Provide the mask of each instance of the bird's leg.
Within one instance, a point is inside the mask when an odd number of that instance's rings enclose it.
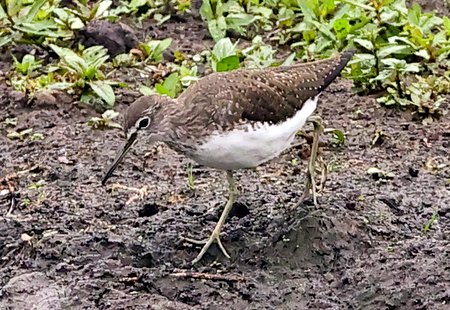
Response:
[[[212,233],[208,239],[201,241],[185,238],[186,241],[197,244],[204,244],[204,245],[197,257],[191,263],[194,264],[201,260],[204,255],[212,244],[213,242],[217,242],[218,245],[224,255],[228,258],[230,257],[220,240],[220,233],[223,226],[237,198],[238,193],[233,175],[231,171],[227,171],[227,179],[229,187],[229,197],[224,209]]]
[[[302,201],[309,196],[311,190],[313,198],[314,205],[317,205],[317,187],[315,179],[316,162],[320,163],[322,176],[321,177],[321,189],[323,189],[324,184],[326,180],[326,175],[327,171],[326,166],[324,162],[321,157],[318,157],[318,150],[320,135],[323,131],[323,127],[321,118],[317,116],[312,116],[307,120],[313,123],[314,129],[313,140],[311,148],[311,152],[310,159],[308,163],[307,174],[307,178],[304,193],[302,197]]]

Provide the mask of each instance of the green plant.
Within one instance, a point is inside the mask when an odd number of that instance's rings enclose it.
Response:
[[[188,163],[186,169],[188,178],[187,183],[187,187],[188,185],[189,190],[194,191],[195,191],[195,179],[193,175],[193,167],[192,163]]]
[[[30,183],[27,187],[28,189],[32,191],[32,195],[34,199],[28,198],[30,197],[22,199],[22,204],[26,206],[37,206],[41,205],[44,201],[46,197],[45,187],[47,184],[45,180],[41,179],[36,182]]]
[[[25,75],[29,76],[32,72],[41,67],[42,67],[42,61],[40,60],[36,60],[34,56],[32,55],[26,55],[23,57],[21,62],[17,60],[17,59],[13,54],[14,66],[15,70],[23,75]]]
[[[94,129],[98,129],[115,128],[122,129],[122,126],[118,123],[113,121],[119,114],[119,113],[113,110],[107,110],[100,116],[102,117],[93,117],[88,121],[87,125],[92,128]]]
[[[153,62],[158,63],[162,61],[163,59],[163,54],[170,46],[172,42],[172,38],[167,38],[163,40],[151,40],[144,43],[140,43],[140,47],[145,54],[146,58],[146,62]]]
[[[272,66],[278,62],[274,58],[276,51],[270,45],[264,44],[263,40],[261,36],[256,36],[252,41],[252,45],[241,52],[245,58],[244,63],[245,68],[264,68]]]
[[[156,93],[158,93],[162,95],[166,95],[172,98],[176,98],[183,90],[185,88],[198,79],[197,74],[197,66],[193,66],[189,68],[183,65],[179,66],[173,64],[173,72],[160,83],[156,83],[154,89],[144,85],[140,87],[140,91],[145,95],[150,95]]]
[[[439,76],[431,75],[427,77],[416,76],[417,81],[413,83],[407,88],[406,93],[411,102],[416,108],[416,113],[420,114],[425,117],[435,116],[439,116],[448,112],[440,109],[441,104],[447,100],[447,96],[450,92],[450,78],[447,76]]]
[[[155,85],[155,89],[159,94],[166,95],[170,97],[175,98],[180,91],[181,90],[181,86],[179,82],[180,78],[179,73],[175,72],[173,72],[161,83],[156,83]]]
[[[439,217],[438,213],[436,212],[434,212],[430,218],[424,226],[422,231],[426,233],[429,232],[436,223],[438,223]]]
[[[60,58],[60,62],[56,70],[62,71],[64,82],[56,83],[49,86],[52,88],[66,89],[73,88],[78,88],[85,92],[83,95],[88,96],[89,93],[86,93],[86,86],[98,96],[109,106],[113,105],[115,101],[115,96],[112,88],[113,82],[104,79],[105,77],[101,69],[104,64],[109,57],[105,48],[101,46],[93,46],[83,50],[79,55],[70,49],[61,47],[51,44],[50,46]]]
[[[4,125],[5,123],[5,126],[16,126],[17,124],[17,118],[6,118],[3,122]]]
[[[237,47],[237,43],[233,44],[229,38],[223,38],[218,41],[213,48],[213,49],[209,54],[209,61],[213,70],[216,72],[231,71],[237,69],[241,66],[240,59],[240,53]]]
[[[373,178],[379,182],[383,182],[382,183],[386,182],[390,179],[394,178],[395,176],[395,174],[394,173],[385,171],[375,167],[372,167],[367,170],[367,174],[371,175]]]
[[[105,16],[107,16],[108,10],[111,6],[113,2],[110,0],[97,1],[93,2],[92,6],[89,6],[88,0],[74,0],[75,5],[76,5],[74,9],[70,10],[72,12],[77,16],[84,22],[87,22],[95,19],[99,19]]]
[[[377,100],[387,105],[396,104],[402,104],[405,97],[405,86],[402,82],[402,76],[411,73],[420,73],[420,63],[408,63],[404,60],[397,59],[393,58],[387,58],[380,61],[383,66],[383,70],[374,78],[369,81],[372,82],[380,82],[381,86],[389,92],[391,96],[385,96]]]
[[[41,133],[34,132],[36,133],[32,133],[30,137],[30,141],[39,141],[44,140],[44,135]]]
[[[22,61],[18,61],[16,57],[13,54],[14,67],[14,71],[10,75],[9,80],[14,89],[24,92],[28,92],[32,93],[37,87],[37,86],[33,78],[33,76],[36,70],[42,67],[42,60],[36,60],[34,56],[26,54],[22,59]]]
[[[29,128],[18,132],[16,131],[10,131],[8,132],[7,137],[11,140],[21,140],[23,141],[28,138],[30,142],[31,141],[39,141],[44,139],[44,135],[41,133],[33,132],[33,128]]]
[[[111,15],[119,16],[120,15],[133,15],[137,16],[139,21],[142,21],[149,18],[153,18],[157,23],[159,25],[170,19],[171,15],[172,7],[179,11],[183,11],[187,9],[188,6],[190,6],[190,1],[172,0],[132,0],[130,1],[122,1],[122,4],[117,7],[117,8],[110,11]]]
[[[340,146],[344,145],[346,137],[345,136],[344,132],[340,131],[342,130],[331,128],[327,128],[323,131],[326,133],[331,133],[332,135],[332,141],[331,139],[332,144],[336,146]]]
[[[237,33],[245,34],[247,27],[260,18],[260,17],[252,14],[248,14],[242,5],[237,1],[208,0],[204,0],[200,9],[200,13],[203,19],[207,22],[209,31],[214,40],[218,41],[226,37],[227,30],[233,30],[239,32]]]
[[[0,4],[0,22],[6,27],[1,30],[3,38],[0,42],[0,46],[12,41],[18,42],[22,41],[29,42],[35,42],[40,43],[51,38],[69,38],[73,36],[73,32],[61,29],[52,15],[54,10],[60,1],[52,1],[40,0],[34,1],[18,0],[8,1]]]

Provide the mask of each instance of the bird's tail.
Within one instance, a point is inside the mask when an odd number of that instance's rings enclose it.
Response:
[[[340,55],[330,59],[325,60],[324,62],[329,62],[332,67],[327,70],[324,71],[325,75],[323,77],[323,83],[321,89],[322,90],[323,90],[329,86],[337,76],[339,76],[342,71],[346,66],[355,53],[357,49],[351,48],[341,53]]]

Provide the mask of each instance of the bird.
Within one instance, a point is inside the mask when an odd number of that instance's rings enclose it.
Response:
[[[225,257],[231,258],[220,239],[221,230],[238,196],[236,184],[233,172],[240,169],[251,169],[261,165],[277,157],[292,146],[296,133],[302,130],[306,122],[312,122],[314,126],[314,136],[308,168],[305,193],[312,191],[314,201],[317,205],[314,175],[319,136],[322,126],[320,117],[312,114],[316,111],[320,95],[341,73],[355,53],[355,49],[347,49],[328,58],[307,62],[297,62],[293,64],[259,69],[250,69],[244,68],[226,72],[215,72],[201,78],[187,88],[176,98],[155,94],[143,96],[135,100],[124,113],[123,124],[126,141],[106,171],[101,181],[102,185],[106,183],[124,157],[136,142],[145,139],[149,145],[159,142],[165,143],[168,147],[203,166],[224,171],[228,182],[228,200],[214,229],[209,237],[204,240],[185,239],[190,242],[204,245],[192,264],[200,261],[215,241]]]

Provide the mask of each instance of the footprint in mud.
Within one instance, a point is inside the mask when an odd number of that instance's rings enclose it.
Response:
[[[11,278],[8,282],[1,290],[3,297],[0,301],[0,309],[10,309],[11,305],[14,305],[15,309],[37,309],[42,310],[59,309],[63,309],[63,302],[62,298],[65,294],[64,289],[47,277],[44,273],[38,272],[32,272],[19,275]]]
[[[289,267],[293,269],[299,269],[314,268],[327,269],[336,264],[336,260],[342,258],[340,253],[342,248],[347,248],[351,242],[352,228],[356,225],[351,223],[349,218],[345,220],[332,218],[322,212],[314,211],[305,215],[299,216],[290,220],[285,224],[285,228],[274,240],[274,245],[266,249],[266,257],[270,260],[273,265],[277,266]]]

